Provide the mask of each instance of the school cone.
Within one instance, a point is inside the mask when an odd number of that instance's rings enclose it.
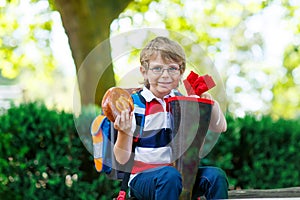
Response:
[[[183,189],[180,195],[179,200],[189,200],[192,198],[191,194],[192,196],[191,191],[188,191],[184,189]]]
[[[168,98],[167,101],[170,110],[171,116],[172,125],[173,133],[173,137],[172,141],[170,145],[172,149],[172,160],[175,164],[175,166],[182,176],[183,190],[181,194],[180,199],[184,200],[191,199],[193,187],[195,182],[199,164],[200,164],[199,151],[204,141],[207,132],[210,119],[212,106],[214,102],[211,100],[195,97],[177,96]]]

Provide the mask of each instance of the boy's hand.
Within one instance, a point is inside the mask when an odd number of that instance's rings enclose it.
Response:
[[[201,96],[195,95],[189,95],[189,97],[201,98],[206,99],[213,100],[213,99],[212,95],[206,92],[200,95]]]
[[[132,136],[133,134],[131,130],[132,126],[132,122],[133,112],[129,113],[129,110],[124,110],[119,114],[121,115],[117,115],[117,116],[114,123],[114,128],[120,132],[122,132],[128,135]]]
[[[213,100],[213,99],[212,95],[206,92],[202,94],[201,93],[200,98],[202,98],[212,100]]]
[[[117,140],[114,147],[114,153],[118,162],[123,165],[123,164],[127,163],[129,159],[132,152],[133,135],[133,131],[131,130],[133,125],[132,122],[134,114],[128,110],[123,110],[118,116],[117,114],[114,124],[114,128],[118,131],[118,135]]]

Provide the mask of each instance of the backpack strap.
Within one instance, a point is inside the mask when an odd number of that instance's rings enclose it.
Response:
[[[142,135],[143,131],[143,129],[145,121],[145,117],[146,101],[142,95],[141,96],[141,91],[137,91],[139,92],[135,92],[131,95],[134,103],[134,112],[136,120],[136,125],[137,123],[136,129],[134,135],[134,142],[138,142],[138,138]]]
[[[130,170],[133,166],[134,158],[133,152],[134,154],[135,148],[139,140],[140,135],[142,134],[145,120],[145,104],[146,102],[144,98],[140,93],[142,91],[135,91],[131,96],[133,100],[134,104],[134,112],[136,120],[136,125],[137,123],[136,129],[134,135],[132,150],[132,153],[128,162],[129,166],[130,164]],[[117,200],[121,200],[125,199],[126,195],[126,191],[128,190],[128,183],[130,178],[131,172],[125,172],[124,177],[123,176],[121,187]]]
[[[183,96],[183,94],[181,94],[178,90],[174,90],[175,97],[176,96]]]

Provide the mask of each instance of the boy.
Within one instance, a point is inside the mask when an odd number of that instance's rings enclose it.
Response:
[[[183,48],[177,43],[165,37],[157,37],[148,43],[145,48],[141,51],[140,58],[141,65],[140,71],[144,79],[144,87],[140,93],[146,102],[145,124],[143,128],[144,133],[152,133],[146,138],[141,138],[141,141],[134,150],[134,161],[129,184],[131,195],[138,199],[149,200],[151,199],[174,200],[178,199],[182,190],[182,183],[181,174],[172,166],[171,159],[171,149],[167,145],[170,141],[171,130],[168,113],[166,106],[165,98],[175,96],[174,90],[177,88],[185,70],[186,60]],[[199,167],[193,193],[193,198],[205,195],[207,199],[223,199],[228,197],[227,191],[228,187],[227,179],[225,173],[220,169],[213,167]],[[121,164],[125,164],[129,160],[132,150],[133,134],[136,127],[136,120],[134,114],[124,110],[115,120],[114,126],[118,131],[118,137],[114,147],[114,153],[117,161]],[[227,126],[225,118],[216,100],[212,108],[211,118],[209,126],[210,130],[220,133],[226,131]],[[204,98],[213,99],[209,93],[204,93],[199,97]],[[152,112],[159,110],[159,112]]]

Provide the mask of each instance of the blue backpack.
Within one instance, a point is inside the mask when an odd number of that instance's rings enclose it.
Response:
[[[119,164],[116,160],[113,151],[114,146],[117,136],[117,132],[114,128],[113,123],[108,120],[107,117],[100,113],[93,121],[91,125],[91,133],[93,141],[93,153],[95,168],[98,172],[105,173],[110,179],[117,180],[123,180],[125,172],[130,172],[132,167],[130,163],[123,165]],[[143,129],[144,122],[145,100],[140,94],[139,90],[138,92],[134,92],[131,96],[133,100],[135,109],[137,107],[139,111],[134,113],[137,121],[137,126],[136,130],[134,134],[133,151],[136,143],[138,142],[138,137],[140,133]]]

